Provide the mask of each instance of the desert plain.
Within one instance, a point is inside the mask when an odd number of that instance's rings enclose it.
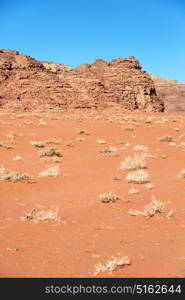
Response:
[[[0,277],[148,277],[185,277],[185,271],[185,143],[185,113],[181,112],[168,113],[126,112],[120,109],[115,111],[111,109],[104,110],[60,111],[59,109],[47,110],[20,111],[0,109],[0,192],[0,226],[1,234],[0,257]],[[137,172],[135,177],[128,174]]]

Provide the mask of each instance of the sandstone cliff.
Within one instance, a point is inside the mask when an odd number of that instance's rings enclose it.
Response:
[[[35,102],[42,103],[48,103],[67,108],[103,108],[115,106],[119,106],[127,110],[151,111],[153,112],[164,111],[164,102],[157,97],[154,84],[151,78],[146,72],[142,71],[139,62],[133,57],[115,59],[110,62],[106,62],[101,59],[97,59],[93,64],[81,64],[78,68],[73,69],[63,64],[58,64],[47,62],[40,62],[27,55],[20,55],[17,51],[1,49],[0,52],[0,97],[3,102],[22,101],[31,104]]]
[[[151,77],[154,82],[156,88],[157,94],[164,102],[166,112],[181,111],[185,111],[185,83],[178,83],[177,80],[173,79],[165,79],[158,76],[151,75]]]

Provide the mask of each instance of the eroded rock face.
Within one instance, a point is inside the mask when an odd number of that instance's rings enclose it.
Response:
[[[135,110],[153,112],[164,111],[164,102],[157,97],[154,84],[151,78],[146,72],[142,71],[139,62],[133,57],[115,59],[110,62],[106,62],[101,59],[97,59],[93,64],[81,64],[78,68],[73,69],[63,64],[58,64],[47,62],[40,62],[27,55],[19,55],[18,51],[0,49],[0,97],[5,101],[14,101],[18,99],[21,101],[44,103],[49,103],[55,105],[59,105],[66,108],[103,108],[115,106],[119,106],[127,110],[131,111]]]
[[[166,112],[185,111],[185,83],[178,83],[177,80],[173,79],[165,79],[158,76],[151,75],[151,77],[154,82],[158,96],[164,101],[165,109]]]

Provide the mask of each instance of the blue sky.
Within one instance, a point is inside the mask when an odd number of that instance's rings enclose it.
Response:
[[[91,63],[97,58],[102,58],[107,61],[120,57],[135,56],[140,62],[145,70],[152,74],[161,76],[165,78],[175,78],[180,82],[185,82],[185,0],[65,0],[33,0],[29,1],[21,0],[0,0],[0,26],[1,30],[0,39],[0,48],[16,49],[20,52],[31,56],[39,60],[63,63],[67,64],[74,68],[84,62]]]

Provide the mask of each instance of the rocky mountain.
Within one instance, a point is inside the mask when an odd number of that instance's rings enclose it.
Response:
[[[83,64],[75,69],[73,69],[63,64],[59,64],[48,62],[40,62],[29,56],[25,55],[19,55],[18,51],[2,49],[0,51],[0,95],[1,103],[13,103],[17,101],[28,103],[31,105],[36,102],[38,103],[47,103],[66,108],[102,108],[118,106],[130,111],[137,110],[142,111],[155,112],[164,111],[164,105],[163,100],[159,98],[156,94],[154,83],[149,74],[142,70],[141,66],[135,57],[122,58],[114,59],[110,62],[106,62],[101,59],[97,59],[93,64]]]
[[[158,76],[151,75],[151,77],[154,82],[156,88],[157,94],[164,102],[166,112],[181,111],[185,111],[185,83],[178,83],[177,80],[173,79],[165,79]]]

